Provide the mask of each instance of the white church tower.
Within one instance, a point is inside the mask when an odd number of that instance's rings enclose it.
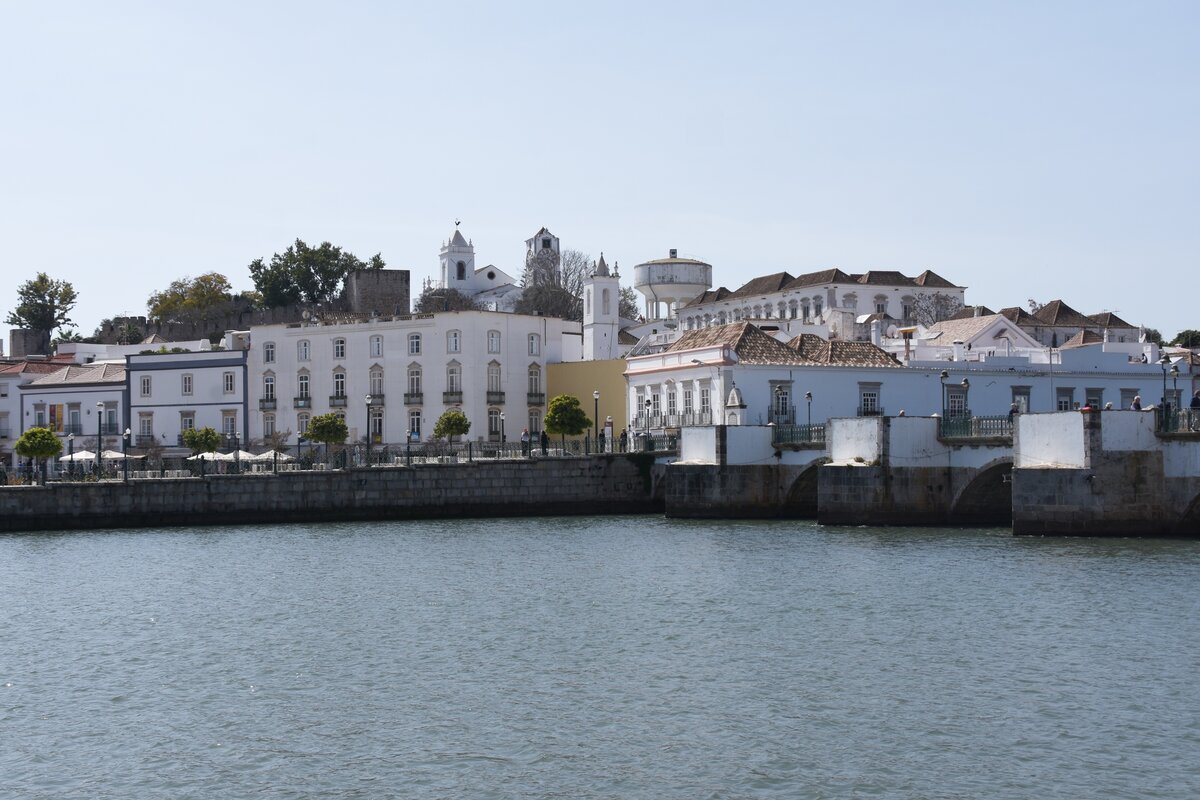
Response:
[[[602,252],[599,261],[595,264],[591,275],[584,283],[583,344],[583,357],[584,361],[613,359],[618,357],[619,311],[620,302],[619,277],[615,264],[611,276]]]
[[[455,289],[468,295],[473,294],[473,288],[475,268],[475,256],[473,244],[464,238],[456,223],[454,233],[448,243],[444,243],[440,252],[440,260],[442,287],[450,289]]]

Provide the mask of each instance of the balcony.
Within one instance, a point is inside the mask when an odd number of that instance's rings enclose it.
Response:
[[[404,405],[419,405],[423,404],[423,392],[408,392],[404,394]]]
[[[884,410],[882,406],[860,406],[857,410],[857,417],[863,417],[884,416]]]
[[[381,393],[376,394],[371,394],[367,404],[371,406],[384,406],[385,395]]]
[[[964,412],[952,412],[940,420],[939,434],[942,439],[1011,439],[1013,432],[1013,421],[1008,415],[986,416],[972,416],[968,410]]]
[[[118,424],[114,422],[110,423],[104,423],[100,425],[100,436],[112,436],[121,435],[123,432]]]
[[[0,439],[6,439],[10,438],[10,429],[6,426],[0,426]]]
[[[824,445],[826,429],[824,423],[820,424],[800,425],[777,425],[772,432],[772,440],[774,445]]]
[[[527,404],[537,406],[545,405],[545,394],[538,392],[529,392],[527,395]]]
[[[138,434],[135,438],[135,447],[142,448],[153,447],[156,443],[156,437],[152,434]]]
[[[312,398],[308,396],[303,397],[295,397],[293,403],[293,407],[299,409],[312,409]]]
[[[486,402],[490,405],[502,405],[505,401],[505,393],[501,391],[488,391],[486,397],[487,397]]]
[[[449,405],[454,405],[461,404],[462,402],[463,395],[461,391],[447,391],[443,393],[443,403]]]
[[[64,424],[62,432],[63,435],[72,435],[80,436],[84,434],[82,423],[74,423],[72,424]]]
[[[329,398],[329,405],[331,408],[342,407],[347,407],[348,395],[331,395]]]
[[[260,410],[275,410],[277,407],[277,400],[274,398],[264,398],[259,400],[259,406]]]

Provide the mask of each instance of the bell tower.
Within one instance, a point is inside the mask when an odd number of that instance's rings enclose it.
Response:
[[[439,256],[442,287],[449,289],[455,289],[468,295],[473,293],[473,281],[475,269],[474,261],[475,257],[473,243],[464,238],[458,227],[460,223],[456,220],[454,233],[448,242],[443,243]]]
[[[619,275],[615,264],[611,275],[602,252],[599,259],[594,265],[592,273],[584,282],[583,351],[583,360],[605,360],[618,358],[619,310],[620,302]]]

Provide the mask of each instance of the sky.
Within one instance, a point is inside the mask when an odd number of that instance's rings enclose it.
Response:
[[[520,275],[525,240],[545,225],[568,247],[620,264],[622,273],[673,248],[714,265],[714,282],[732,289],[758,275],[826,269],[932,271],[967,288],[967,302],[999,308],[1060,298],[1084,314],[1108,310],[1167,335],[1200,325],[1193,291],[1200,262],[1200,4],[1192,2],[518,3],[127,3],[20,3],[0,0],[0,234],[5,245],[0,319],[15,307],[17,286],[40,271],[71,282],[80,295],[72,319],[85,336],[106,316],[144,313],[148,296],[178,278],[217,270],[239,290],[253,288],[246,265],[302,240],[338,244],[364,259],[379,251],[390,267],[410,269],[414,291],[438,270],[438,249],[460,219],[478,260]]]

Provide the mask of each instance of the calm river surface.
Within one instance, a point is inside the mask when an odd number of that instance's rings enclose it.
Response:
[[[347,524],[0,536],[0,797],[7,798],[1180,798],[1200,796],[1200,543],[1014,539],[1004,531],[824,528],[809,523],[683,522],[650,517]]]

